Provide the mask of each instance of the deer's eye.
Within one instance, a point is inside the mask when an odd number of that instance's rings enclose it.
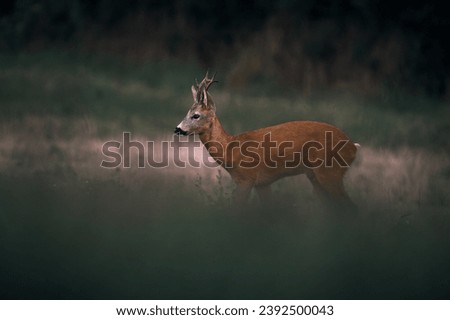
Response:
[[[192,117],[192,119],[196,119],[200,118],[200,115],[198,114],[194,114]]]

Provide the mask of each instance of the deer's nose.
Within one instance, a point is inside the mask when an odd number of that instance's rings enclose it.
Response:
[[[176,127],[174,131],[175,134],[180,135],[180,134],[183,135],[187,135],[187,132],[183,130],[179,127]]]

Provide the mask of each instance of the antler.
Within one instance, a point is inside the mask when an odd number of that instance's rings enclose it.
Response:
[[[195,102],[202,102],[206,105],[208,105],[208,95],[207,91],[212,84],[219,81],[214,80],[216,73],[211,77],[213,78],[209,78],[209,72],[208,70],[204,78],[200,83],[200,85],[197,80],[198,79],[195,80],[196,84],[196,87],[194,86],[191,87],[192,92],[193,96]]]
[[[219,81],[215,80],[214,79],[216,74],[215,72],[211,79],[208,78],[209,74],[209,70],[208,70],[203,80],[202,80],[199,85],[196,80],[197,86],[197,90],[200,91],[206,90],[207,91],[212,84]]]

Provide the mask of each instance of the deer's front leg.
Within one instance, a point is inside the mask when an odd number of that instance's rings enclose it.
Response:
[[[264,185],[262,186],[258,186],[255,188],[257,192],[260,199],[260,203],[263,205],[271,206],[273,204],[272,197],[272,193],[271,186],[269,185]]]
[[[247,202],[250,194],[253,187],[253,183],[251,182],[241,182],[239,183],[238,183],[233,195],[235,204],[242,206],[246,205]]]

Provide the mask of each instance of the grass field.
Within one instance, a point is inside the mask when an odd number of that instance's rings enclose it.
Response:
[[[138,141],[171,141],[173,128],[181,121],[191,103],[190,85],[205,72],[201,67],[171,62],[139,65],[113,58],[61,52],[46,52],[37,54],[0,55],[0,256],[0,298],[93,299],[240,299],[392,299],[450,298],[450,163],[449,156],[450,110],[448,103],[424,97],[412,97],[388,87],[381,97],[362,97],[355,93],[334,92],[320,93],[305,97],[267,81],[246,89],[236,89],[219,73],[219,84],[211,90],[223,125],[231,133],[296,119],[325,121],[337,125],[362,146],[361,153],[346,179],[347,190],[361,211],[355,221],[344,221],[323,208],[305,177],[292,177],[275,183],[276,208],[261,208],[255,196],[244,213],[236,214],[229,205],[233,185],[225,172],[208,168],[137,168],[135,157],[131,169],[105,169],[100,167],[103,142],[120,139],[126,130]]]

